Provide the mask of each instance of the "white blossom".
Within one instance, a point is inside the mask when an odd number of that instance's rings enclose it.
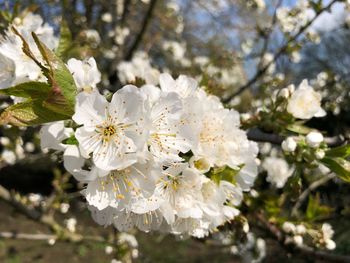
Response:
[[[321,95],[317,92],[310,86],[308,84],[307,80],[303,80],[296,91],[292,95],[288,102],[287,111],[292,114],[295,118],[304,119],[309,119],[313,117],[322,117],[326,115],[326,113],[321,107],[321,99],[322,99]]]
[[[97,68],[96,62],[94,58],[90,58],[82,61],[73,58],[68,60],[67,64],[69,69],[72,74],[75,81],[75,83],[78,89],[78,91],[83,91],[90,92],[96,89],[96,85],[101,81],[101,74]]]
[[[286,152],[294,152],[297,147],[297,144],[293,137],[289,137],[283,141],[281,145],[283,150]]]
[[[313,148],[317,148],[320,144],[321,143],[323,142],[324,138],[322,134],[318,132],[313,131],[313,132],[308,133],[306,137],[306,142],[308,145],[309,146]]]
[[[284,159],[275,157],[267,157],[264,161],[262,165],[265,170],[267,171],[268,175],[266,179],[266,180],[274,185],[278,188],[282,188],[285,184],[290,176],[292,175],[293,171],[294,170],[290,168],[288,164]]]
[[[82,93],[78,94],[75,112],[72,118],[78,124],[83,126],[76,130],[75,135],[79,143],[79,149],[87,155],[92,153],[93,160],[96,166],[103,170],[122,169],[136,162],[137,158],[136,152],[143,149],[147,133],[142,126],[145,117],[143,108],[144,98],[135,86],[128,85],[122,88],[114,94],[110,103],[99,93],[86,94]]]

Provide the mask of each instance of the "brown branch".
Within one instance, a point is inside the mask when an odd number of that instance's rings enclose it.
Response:
[[[125,58],[123,59],[128,60],[130,60],[132,57],[134,53],[138,48],[141,43],[148,26],[149,25],[153,15],[153,12],[155,8],[157,1],[158,0],[151,0],[146,14],[142,22],[142,25],[140,31],[136,37],[131,47],[126,54]]]
[[[302,27],[300,29],[295,35],[288,40],[286,44],[279,49],[272,60],[263,67],[257,71],[255,75],[248,82],[242,86],[238,88],[238,90],[222,100],[223,103],[227,103],[231,101],[231,99],[240,94],[245,90],[251,86],[261,78],[272,64],[276,62],[278,58],[288,50],[289,45],[298,39],[298,37],[302,35],[321,14],[326,11],[330,9],[335,3],[341,1],[339,0],[333,0],[327,5],[318,11],[312,19],[306,24]]]
[[[301,246],[297,246],[290,244],[286,244],[286,238],[283,232],[275,225],[271,223],[265,218],[263,214],[259,213],[256,216],[256,218],[262,227],[269,232],[270,235],[279,242],[279,243],[286,251],[291,252],[298,256],[303,255],[316,260],[322,260],[328,262],[342,263],[346,263],[350,262],[350,256],[340,255],[334,254],[324,251],[317,250],[305,245]]]
[[[260,142],[268,142],[273,144],[280,145],[285,138],[285,137],[281,136],[277,134],[269,133],[264,132],[258,128],[251,128],[253,129],[249,129],[247,133],[248,139],[253,141]],[[329,147],[336,147],[341,145],[345,143],[346,142],[343,136],[339,135],[340,136],[329,137],[325,137],[325,139],[324,140]]]

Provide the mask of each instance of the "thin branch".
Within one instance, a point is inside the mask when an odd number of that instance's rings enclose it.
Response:
[[[292,209],[292,214],[293,216],[297,216],[298,215],[298,211],[301,206],[306,199],[310,193],[319,187],[325,184],[330,180],[336,177],[336,175],[337,174],[331,173],[323,177],[318,180],[317,180],[310,184],[310,186],[302,192]]]
[[[350,256],[340,255],[329,253],[325,251],[320,251],[305,245],[301,246],[297,246],[290,244],[286,244],[286,238],[283,232],[275,225],[271,223],[260,213],[256,214],[256,218],[265,229],[270,233],[273,238],[277,240],[282,247],[286,250],[290,252],[294,252],[294,254],[299,256],[302,255],[306,256],[315,260],[322,260],[327,262],[342,263],[346,263],[350,262]]]
[[[138,48],[141,43],[148,26],[149,25],[153,15],[153,12],[155,8],[157,1],[158,0],[151,0],[149,7],[145,16],[142,22],[142,25],[140,31],[136,37],[133,44],[127,53],[125,57],[125,60],[130,60],[132,57],[134,53]]]
[[[264,39],[265,39],[262,50],[260,56],[259,66],[257,67],[261,67],[266,53],[268,49],[269,44],[273,30],[277,22],[277,12],[278,8],[282,5],[283,1],[284,0],[279,0],[278,3],[277,3],[274,11],[272,20],[271,25],[268,30],[267,35],[263,35],[265,36]]]
[[[261,78],[272,64],[276,62],[278,58],[288,50],[289,45],[298,39],[298,37],[302,35],[313,23],[322,13],[330,9],[335,3],[341,1],[339,0],[333,0],[327,5],[318,11],[312,19],[306,24],[302,27],[300,29],[294,36],[289,39],[285,45],[280,48],[274,56],[274,58],[263,67],[258,70],[254,76],[247,83],[240,87],[239,87],[237,91],[236,91],[226,98],[222,99],[223,103],[227,103],[231,101],[231,99],[240,94],[245,90],[251,86]]]
[[[37,240],[44,240],[57,239],[57,237],[56,235],[44,234],[31,234],[12,232],[0,232],[0,238],[17,239]]]
[[[250,140],[258,142],[268,142],[273,144],[280,145],[285,138],[284,137],[277,134],[269,133],[264,132],[258,128],[251,128],[253,129],[249,129],[247,135],[249,140]],[[336,147],[341,145],[345,143],[345,140],[343,136],[339,135],[340,136],[329,137],[325,137],[325,139],[324,140],[329,147]]]

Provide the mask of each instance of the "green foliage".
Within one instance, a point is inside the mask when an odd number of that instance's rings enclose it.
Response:
[[[314,198],[312,195],[310,195],[307,207],[305,217],[306,215],[306,220],[311,221],[319,220],[324,218],[328,216],[332,211],[332,209],[330,207],[323,205],[320,204],[320,197],[318,193],[317,193]]]
[[[47,46],[40,41],[36,34],[32,33],[32,35],[44,59],[49,67],[47,76],[48,80],[51,85],[52,89],[47,100],[49,103],[47,107],[57,111],[64,114],[68,114],[72,115],[74,112],[75,98],[77,91],[74,80],[72,75],[62,60],[55,55]]]
[[[47,109],[42,106],[42,100],[27,100],[27,101],[13,105],[7,108],[0,116],[0,124],[11,124],[17,126],[31,126],[54,121],[63,120],[67,118],[67,116],[51,111]]]
[[[72,136],[62,141],[63,144],[70,145],[77,145],[79,144],[78,141],[74,135],[72,135]]]
[[[72,46],[72,35],[67,23],[65,20],[62,20],[61,23],[60,34],[60,38],[58,46],[56,50],[55,49],[55,54],[63,60],[67,58],[67,54],[70,49]]]
[[[344,145],[342,146],[330,149],[326,151],[326,156],[331,158],[334,157],[345,158],[349,156],[350,156],[350,145]]]
[[[0,94],[11,95],[26,98],[25,101],[9,107],[0,115],[0,124],[10,124],[18,126],[23,126],[34,125],[61,120],[69,119],[74,113],[75,98],[77,90],[73,77],[61,59],[52,51],[44,45],[34,33],[32,35],[45,62],[45,66],[41,64],[31,51],[29,46],[25,39],[13,28],[14,32],[22,39],[23,47],[22,45],[23,52],[33,60],[41,69],[43,73],[48,79],[48,83],[34,82],[28,82],[9,88],[2,90]]]
[[[218,184],[219,184],[221,180],[227,181],[233,184],[236,184],[236,176],[242,168],[244,166],[240,166],[239,169],[233,169],[228,166],[223,166],[225,167],[216,168],[211,170],[210,172],[210,176],[212,180]]]
[[[305,134],[303,135],[307,134],[313,130],[303,125],[299,122],[296,122],[287,126],[287,130],[294,132],[298,134]]]
[[[341,158],[330,158],[326,157],[322,159],[321,162],[322,163],[326,166],[333,172],[337,174],[341,179],[349,183],[350,183],[350,164],[348,161]]]
[[[20,97],[25,98],[33,98],[33,99],[47,96],[51,88],[50,87],[47,83],[37,82],[25,82],[10,88],[4,89],[0,89],[0,94],[4,95]]]
[[[0,94],[17,96],[19,97],[28,98],[25,101],[8,107],[5,111],[1,113],[0,118],[0,124],[11,124],[17,126],[24,126],[35,125],[48,122],[67,119],[68,117],[65,115],[57,113],[48,109],[44,107],[44,101],[47,97],[49,93],[51,88],[47,83],[33,82],[26,82],[13,87],[1,90],[0,89]]]

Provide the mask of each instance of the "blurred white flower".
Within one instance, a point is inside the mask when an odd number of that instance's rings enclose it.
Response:
[[[321,99],[322,99],[321,95],[317,92],[310,86],[308,84],[307,80],[303,80],[296,91],[292,95],[288,102],[287,111],[292,114],[295,118],[304,119],[309,119],[313,117],[322,117],[326,115],[326,113],[321,107]]]
[[[111,23],[113,18],[112,17],[111,13],[107,13],[109,12],[102,14],[102,18],[101,16],[102,21],[106,22],[107,23]]]
[[[275,157],[267,157],[263,162],[262,167],[267,171],[268,175],[266,179],[266,180],[274,185],[278,188],[282,188],[284,186],[288,179],[292,174],[294,169],[290,168],[288,164],[284,159]]]
[[[112,254],[114,250],[112,246],[106,246],[105,249],[105,253],[108,255]]]
[[[74,218],[70,218],[66,220],[65,219],[65,223],[67,230],[73,233],[77,232],[76,231],[77,220]]]
[[[16,160],[16,155],[13,151],[5,149],[6,150],[3,150],[0,156],[0,159],[4,161],[8,164],[12,165],[15,164]]]
[[[325,223],[322,225],[321,232],[322,235],[321,242],[322,243],[325,245],[326,249],[330,250],[334,250],[336,247],[336,243],[332,240],[333,234],[334,236],[334,231],[331,225],[327,223]]]
[[[292,223],[287,221],[283,223],[282,228],[285,233],[292,234],[296,231],[296,226]]]
[[[70,207],[71,206],[67,203],[61,203],[60,206],[60,211],[62,214],[66,214],[68,211]]]

